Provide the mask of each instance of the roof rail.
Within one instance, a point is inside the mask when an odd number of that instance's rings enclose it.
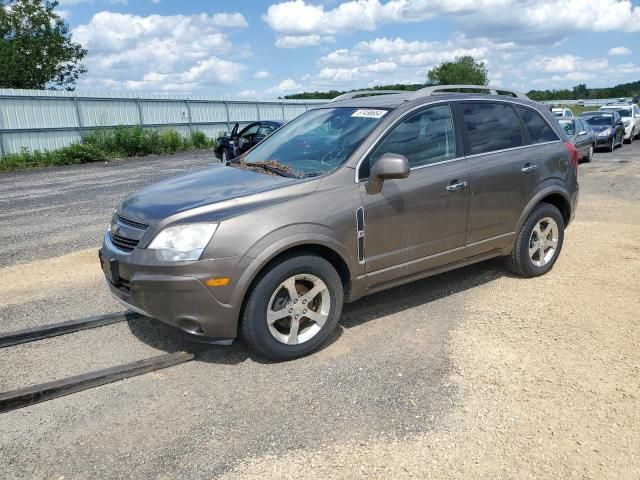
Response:
[[[411,93],[410,91],[404,90],[361,90],[359,91],[347,92],[336,97],[330,100],[330,103],[333,102],[350,99],[360,96],[370,96],[374,95],[383,94]]]
[[[417,98],[440,94],[455,93],[450,90],[469,90],[484,91],[492,95],[500,95],[504,92],[510,94],[516,98],[529,99],[529,97],[523,93],[501,87],[477,85],[438,85],[423,88],[413,92],[412,98]]]

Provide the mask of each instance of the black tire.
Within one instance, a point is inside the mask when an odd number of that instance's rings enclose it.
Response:
[[[294,359],[311,353],[324,343],[336,326],[341,315],[343,304],[343,288],[341,279],[333,266],[326,260],[320,257],[312,255],[298,255],[284,258],[259,275],[248,294],[241,321],[241,334],[244,341],[258,353],[262,356],[275,361],[284,361]],[[311,338],[305,342],[294,345],[287,345],[276,339],[271,333],[267,324],[267,311],[272,296],[280,284],[290,277],[299,274],[308,274],[316,276],[324,282],[329,292],[330,302],[328,317],[318,332]]]
[[[231,159],[229,155],[229,151],[226,147],[222,147],[219,151],[219,155],[221,162],[225,163],[227,161]]]
[[[584,156],[582,160],[584,163],[588,163],[592,161],[595,150],[595,145],[591,144],[593,145],[590,145],[589,150],[586,156]]]
[[[612,137],[611,141],[607,148],[607,151],[612,152],[614,151],[615,147],[615,137],[616,136]]]
[[[548,272],[554,265],[561,251],[564,238],[564,220],[559,210],[553,205],[543,202],[538,205],[531,213],[523,225],[517,237],[511,254],[505,258],[508,268],[514,273],[520,276],[527,277],[534,277],[542,275]],[[558,228],[558,235],[557,246],[553,257],[543,266],[536,266],[529,255],[529,244],[534,227],[545,217],[549,217],[556,221]]]

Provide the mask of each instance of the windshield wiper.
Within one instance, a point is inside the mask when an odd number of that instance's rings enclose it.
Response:
[[[267,162],[255,162],[257,163],[249,162],[245,162],[244,165],[251,167],[257,167],[280,176],[290,178],[301,178],[300,176],[293,173],[287,166],[274,161]]]

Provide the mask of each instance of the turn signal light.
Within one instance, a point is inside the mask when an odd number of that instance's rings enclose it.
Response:
[[[230,282],[230,278],[226,277],[221,277],[223,278],[212,278],[206,281],[206,285],[213,287],[225,286],[229,284]]]

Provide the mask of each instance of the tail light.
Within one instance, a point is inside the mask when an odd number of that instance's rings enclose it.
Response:
[[[566,148],[570,155],[572,163],[575,169],[577,170],[579,161],[579,155],[578,151],[574,145],[570,142],[565,140],[564,144]]]

